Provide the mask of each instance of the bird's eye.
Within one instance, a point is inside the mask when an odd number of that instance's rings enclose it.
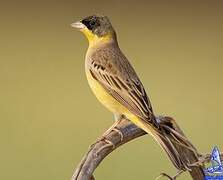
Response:
[[[90,21],[90,26],[93,26],[97,23],[95,21]]]
[[[99,20],[95,17],[88,17],[84,19],[83,18],[82,23],[90,30],[96,29],[100,24],[98,21]]]

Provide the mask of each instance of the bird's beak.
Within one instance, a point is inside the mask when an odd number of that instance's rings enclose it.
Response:
[[[71,28],[72,27],[76,28],[80,30],[85,28],[85,25],[79,21],[76,22],[71,24]]]

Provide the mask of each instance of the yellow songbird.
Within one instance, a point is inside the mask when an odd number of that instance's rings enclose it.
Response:
[[[79,29],[87,38],[89,42],[89,46],[86,54],[85,65],[87,78],[90,86],[98,100],[115,115],[117,122],[120,116],[124,116],[153,137],[166,152],[173,163],[178,169],[182,169],[182,162],[176,150],[173,145],[164,135],[169,132],[163,133],[154,115],[149,99],[141,82],[135,71],[125,56],[121,51],[118,45],[116,33],[109,20],[106,16],[93,15],[71,24],[71,26]]]

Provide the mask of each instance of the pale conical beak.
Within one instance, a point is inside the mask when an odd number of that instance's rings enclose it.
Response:
[[[79,21],[76,22],[71,24],[71,28],[72,27],[79,29],[82,29],[86,27],[84,24]]]

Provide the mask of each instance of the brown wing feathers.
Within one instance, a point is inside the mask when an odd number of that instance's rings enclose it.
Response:
[[[140,81],[136,81],[130,78],[124,79],[125,78],[129,76],[123,77],[117,76],[117,74],[111,73],[108,71],[112,68],[112,64],[110,64],[109,69],[104,65],[98,62],[94,61],[92,61],[90,68],[90,72],[93,77],[117,100],[123,105],[136,115],[141,118],[148,121],[151,121],[151,115],[153,115],[152,109],[147,97],[146,93]]]

